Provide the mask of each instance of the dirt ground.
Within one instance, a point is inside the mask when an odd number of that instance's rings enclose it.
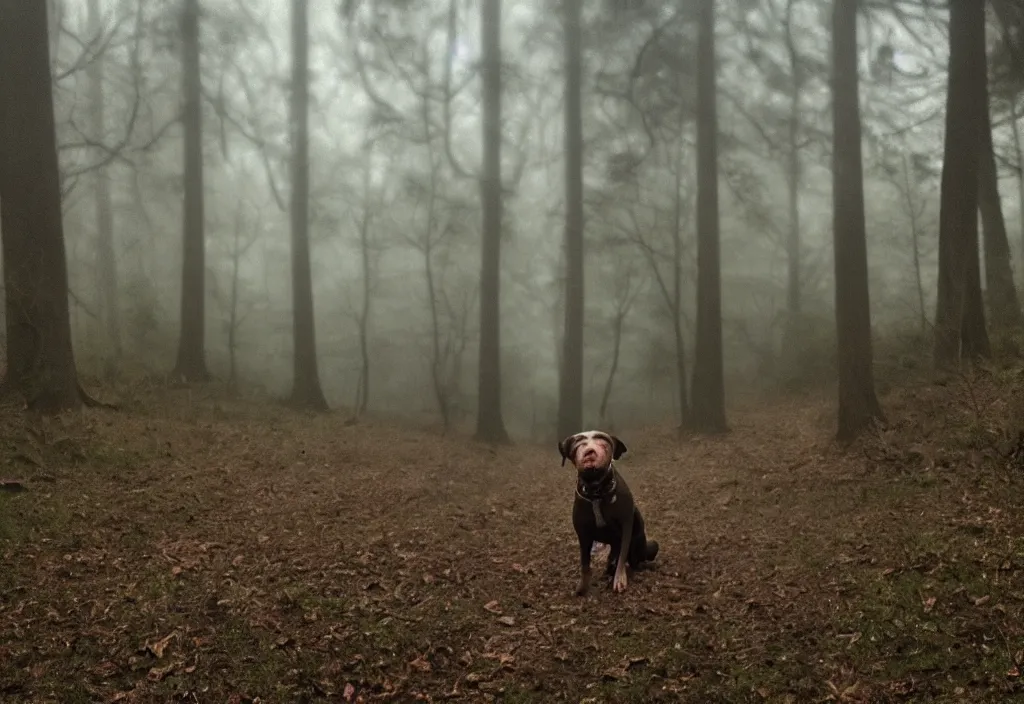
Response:
[[[0,700],[7,702],[310,702],[314,701],[693,702],[984,702],[1024,698],[1024,529],[1020,490],[1024,483],[1007,419],[1014,413],[1006,379],[909,387],[883,397],[890,426],[845,451],[831,445],[832,400],[796,399],[731,412],[731,433],[714,438],[679,438],[670,426],[622,436],[631,450],[619,463],[662,550],[654,566],[632,575],[627,593],[614,595],[606,581],[596,581],[588,597],[574,597],[578,553],[570,521],[574,476],[552,445],[497,448],[374,420],[347,423],[344,412],[312,417],[267,404],[229,402],[191,390],[138,392],[121,412],[93,410],[51,421],[26,421],[8,410],[0,455],[0,592]]]

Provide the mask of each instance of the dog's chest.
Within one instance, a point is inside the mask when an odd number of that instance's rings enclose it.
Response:
[[[589,505],[587,511],[592,514],[593,520],[597,528],[603,528],[608,525],[609,519],[605,517],[612,512],[611,507],[618,499],[618,495],[614,493],[607,497],[589,498],[583,495],[578,495],[577,500]]]

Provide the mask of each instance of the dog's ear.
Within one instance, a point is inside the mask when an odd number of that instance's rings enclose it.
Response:
[[[617,460],[628,451],[628,449],[624,442],[615,436],[611,436],[613,448],[613,460]]]
[[[558,443],[559,450],[562,458],[562,462],[561,465],[564,466],[566,460],[569,459],[575,439],[576,435],[569,435]]]

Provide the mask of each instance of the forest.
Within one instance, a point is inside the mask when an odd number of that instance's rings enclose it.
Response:
[[[0,372],[0,699],[7,701],[297,701],[847,702],[1008,701],[1024,692],[1024,306],[1024,5],[1014,0],[170,0],[0,0]],[[616,462],[662,551],[619,591],[598,579],[585,597],[572,594],[581,559],[573,526],[573,477],[559,462],[558,441],[591,428],[621,437],[630,450]]]

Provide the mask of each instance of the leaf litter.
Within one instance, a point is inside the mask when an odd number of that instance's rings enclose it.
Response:
[[[181,412],[162,391],[140,412],[87,411],[76,421],[63,421],[60,454],[41,456],[47,480],[20,468],[15,480],[30,490],[0,493],[0,663],[0,693],[8,698],[106,701],[436,701],[440,699],[558,701],[905,701],[908,697],[986,700],[1020,695],[1024,552],[1018,475],[999,465],[999,455],[937,444],[969,424],[956,414],[955,388],[888,396],[894,427],[841,452],[828,441],[830,402],[804,399],[736,411],[727,436],[679,438],[671,427],[629,434],[631,453],[620,464],[662,549],[656,564],[631,576],[628,592],[615,596],[597,568],[589,597],[574,597],[578,552],[570,522],[572,482],[545,445],[497,449],[488,472],[473,441],[377,421],[345,426],[337,413],[313,418],[265,405],[210,398]]]

